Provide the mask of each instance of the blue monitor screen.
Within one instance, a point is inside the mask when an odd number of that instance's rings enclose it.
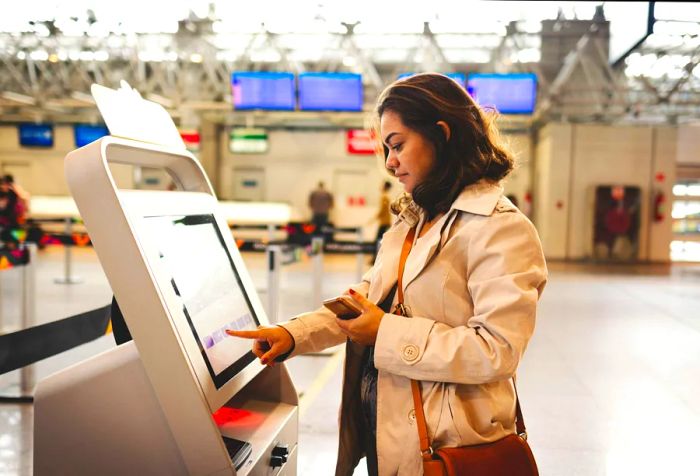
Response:
[[[105,126],[99,125],[77,124],[74,127],[75,142],[77,147],[82,147],[99,139],[109,134],[108,130]]]
[[[232,88],[234,107],[241,110],[252,109],[275,110],[295,110],[294,77],[293,73],[279,72],[233,72],[232,77]]]
[[[504,114],[532,114],[535,108],[537,79],[534,73],[486,74],[476,73],[468,75],[467,90],[477,103],[484,107],[492,107]]]
[[[352,111],[361,111],[363,104],[363,91],[362,78],[361,74],[345,73],[301,73],[299,77],[299,109],[305,110]]]
[[[19,141],[21,146],[40,147],[53,147],[54,141],[53,126],[46,124],[20,124],[18,129],[19,133]]]
[[[454,72],[448,73],[441,73],[454,80],[463,87],[467,86],[466,85],[466,76],[464,73]],[[417,73],[411,72],[407,73],[403,73],[398,75],[397,79],[401,79],[412,76]]]

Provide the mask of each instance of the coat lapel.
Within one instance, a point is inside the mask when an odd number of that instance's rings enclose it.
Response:
[[[504,189],[499,185],[483,182],[479,182],[465,188],[455,201],[448,212],[448,216],[441,226],[440,233],[431,234],[422,238],[430,240],[418,251],[412,250],[407,260],[402,283],[405,292],[407,287],[421,272],[430,262],[447,240],[451,228],[459,212],[464,212],[487,216],[491,215]],[[382,244],[381,262],[377,262],[378,275],[373,276],[373,282],[368,296],[371,301],[378,303],[382,301],[397,281],[398,265],[403,242],[410,228],[405,223],[399,222],[383,235]]]
[[[382,252],[380,258],[381,262],[378,261],[376,265],[379,271],[379,275],[374,278],[380,280],[372,286],[368,297],[372,302],[379,303],[385,298],[397,280],[398,267],[401,249],[404,240],[409,230],[408,226],[402,223],[399,223],[384,234],[382,240]]]
[[[451,210],[445,220],[441,225],[440,232],[432,234],[421,239],[428,239],[429,241],[417,251],[414,249],[409,255],[407,260],[402,283],[404,291],[407,287],[420,273],[429,263],[439,250],[444,243],[454,220],[457,214],[456,210]]]
[[[499,185],[485,182],[479,182],[465,188],[455,201],[448,212],[448,216],[441,226],[440,233],[430,235],[429,241],[415,254],[413,250],[408,258],[403,278],[404,293],[409,284],[413,281],[430,262],[447,240],[451,228],[457,216],[460,211],[487,216],[491,215],[499,199],[503,192],[503,188]]]

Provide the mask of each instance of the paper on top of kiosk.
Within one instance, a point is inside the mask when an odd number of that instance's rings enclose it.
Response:
[[[166,110],[159,104],[143,99],[139,92],[132,88],[126,81],[122,80],[120,89],[115,90],[96,84],[91,85],[91,92],[111,135],[140,141],[182,149],[187,149],[172,119]]]

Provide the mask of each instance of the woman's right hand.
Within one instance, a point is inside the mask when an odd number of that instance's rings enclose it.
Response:
[[[293,338],[287,330],[280,326],[261,326],[256,330],[226,330],[226,333],[231,336],[251,339],[255,339],[253,346],[252,351],[260,360],[263,365],[274,366],[275,359],[280,356],[289,353],[293,348],[295,343]]]

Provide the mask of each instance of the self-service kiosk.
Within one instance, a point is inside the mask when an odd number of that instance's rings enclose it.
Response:
[[[159,125],[161,137],[174,137],[175,124],[163,122],[164,110],[129,91],[117,92],[100,88],[95,96],[112,134],[68,154],[65,161],[66,178],[99,258],[134,340],[52,375],[39,383],[35,395],[34,471],[38,475],[124,475],[128,474],[257,475],[296,475],[298,420],[297,393],[283,364],[264,368],[250,351],[251,341],[226,336],[225,329],[253,329],[269,322],[225,221],[218,214],[216,197],[199,162],[175,141],[158,139],[161,144],[117,137],[115,132],[135,127],[133,121]],[[178,191],[119,190],[110,169],[112,163],[165,169],[178,186]],[[111,101],[115,110],[105,111],[105,101]],[[135,117],[129,124],[118,118]]]

